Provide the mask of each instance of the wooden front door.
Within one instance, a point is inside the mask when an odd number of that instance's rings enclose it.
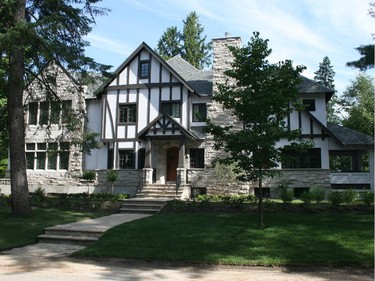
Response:
[[[179,148],[177,147],[174,147],[167,149],[167,173],[166,178],[167,176],[167,181],[176,181],[177,177],[178,158],[179,154]]]

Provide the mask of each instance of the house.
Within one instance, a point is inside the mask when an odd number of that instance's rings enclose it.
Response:
[[[205,124],[199,116],[209,118],[224,125],[237,121],[211,99],[216,90],[216,84],[225,81],[224,70],[230,67],[231,55],[226,45],[240,46],[241,40],[237,37],[213,39],[214,57],[212,70],[199,70],[177,56],[165,61],[144,42],[114,71],[114,78],[100,87],[97,92],[97,98],[87,102],[88,120],[88,128],[100,134],[100,140],[104,145],[86,158],[85,169],[98,171],[99,178],[104,178],[104,174],[107,169],[119,169],[121,177],[119,185],[130,193],[147,196],[158,191],[161,196],[174,191],[185,198],[200,192],[237,194],[257,192],[256,183],[223,182],[215,169],[211,168],[211,161],[220,153],[212,149],[212,137],[204,133]],[[294,190],[296,195],[314,186],[319,186],[328,190],[332,187],[340,189],[344,188],[373,189],[374,176],[373,139],[354,131],[327,123],[326,104],[333,94],[331,90],[303,76],[299,92],[308,109],[303,112],[292,112],[288,118],[287,126],[292,129],[299,128],[303,130],[302,138],[314,141],[315,147],[302,155],[296,155],[295,161],[281,164],[282,176],[265,181],[264,195],[276,196],[278,187],[282,183],[287,181]],[[333,164],[336,157],[347,157],[350,163],[346,170],[330,172],[330,158]],[[363,157],[368,159],[366,165],[359,164]],[[286,144],[288,140],[281,140],[279,144]]]
[[[97,176],[92,192],[108,192],[107,173],[109,169],[118,170],[119,178],[115,185],[116,192],[145,197],[150,196],[188,198],[200,193],[217,194],[253,194],[258,192],[256,183],[237,182],[225,167],[220,171],[210,164],[221,153],[213,149],[213,138],[204,132],[205,123],[202,118],[208,117],[216,123],[226,125],[238,122],[211,98],[217,90],[216,85],[225,81],[224,71],[229,68],[232,57],[227,46],[241,46],[240,37],[226,37],[212,40],[214,57],[212,70],[198,70],[178,56],[165,61],[144,42],[116,69],[111,80],[101,85],[94,93],[85,93],[65,70],[59,73],[61,80],[56,79],[56,85],[61,91],[58,105],[50,101],[25,99],[28,109],[26,116],[27,127],[26,148],[28,163],[28,174],[32,186],[47,186],[55,192],[82,192],[82,184],[76,176],[86,170],[94,170]],[[291,112],[286,121],[289,129],[302,129],[302,138],[314,141],[315,147],[301,155],[294,155],[294,161],[279,164],[280,176],[264,181],[263,195],[274,197],[278,194],[280,184],[287,184],[293,189],[296,196],[314,186],[318,186],[327,190],[352,188],[360,190],[374,190],[374,143],[373,138],[327,122],[326,105],[333,94],[331,90],[303,76],[299,91],[307,110],[300,112]],[[83,154],[63,132],[64,114],[57,115],[64,107],[85,110],[87,122],[72,136],[82,136],[84,128],[98,134],[100,148],[92,150],[90,154]],[[46,141],[51,137],[57,139],[58,134],[65,136],[55,141]],[[57,153],[49,155],[50,145]],[[287,144],[288,140],[281,140],[279,145]],[[50,120],[44,122],[48,110]]]

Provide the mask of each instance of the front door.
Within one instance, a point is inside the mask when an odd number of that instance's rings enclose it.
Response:
[[[167,173],[166,178],[167,176],[167,181],[176,181],[177,177],[178,158],[179,154],[179,148],[177,147],[174,147],[167,149]]]

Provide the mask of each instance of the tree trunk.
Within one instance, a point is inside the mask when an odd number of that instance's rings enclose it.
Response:
[[[29,199],[29,195],[26,168],[25,147],[25,124],[23,108],[23,96],[24,84],[23,80],[24,72],[24,54],[23,45],[21,41],[21,36],[19,36],[18,44],[11,50],[9,58],[9,77],[7,93],[7,98],[9,122],[10,152],[11,182],[12,206],[12,210],[14,214],[29,214],[31,210]],[[14,15],[14,26],[25,20],[25,12],[26,0],[18,0],[18,6]]]
[[[262,185],[262,178],[259,178],[258,182],[259,196],[258,207],[259,223],[259,227],[264,229],[265,225],[263,221],[264,212],[263,203]]]

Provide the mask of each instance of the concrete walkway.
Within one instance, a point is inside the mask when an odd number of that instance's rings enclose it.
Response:
[[[319,267],[315,268],[293,267],[246,267],[224,266],[213,266],[182,264],[159,262],[134,261],[114,259],[89,260],[70,258],[70,254],[85,247],[83,246],[60,244],[38,243],[36,244],[0,252],[0,281],[17,281],[21,280],[38,281],[51,280],[55,281],[70,280],[84,281],[89,280],[120,280],[129,281],[152,280],[171,280],[175,281],[196,280],[218,281],[223,280],[239,281],[243,280],[262,281],[270,280],[283,281],[298,281],[302,280],[311,281],[369,281],[374,280],[373,269],[333,268]],[[60,227],[75,229],[87,229],[104,231],[116,225],[149,216],[144,214],[116,214],[105,217],[68,224]]]

